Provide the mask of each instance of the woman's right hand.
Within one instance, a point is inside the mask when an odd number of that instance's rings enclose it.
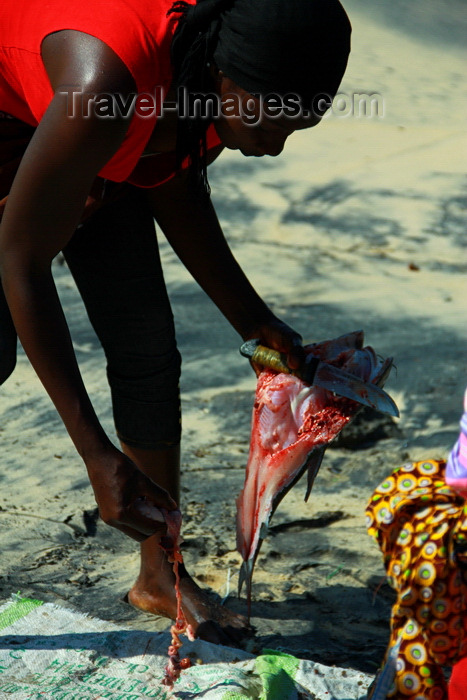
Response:
[[[167,492],[144,475],[128,457],[115,448],[111,448],[99,456],[85,461],[102,521],[138,541],[142,541],[157,532],[165,532],[166,526],[162,509],[170,511],[176,509],[177,505]]]

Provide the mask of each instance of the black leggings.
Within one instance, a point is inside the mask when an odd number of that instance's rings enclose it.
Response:
[[[106,354],[108,380],[111,390],[115,426],[120,439],[129,445],[147,449],[162,449],[179,443],[181,430],[179,389],[180,357],[176,344],[173,317],[163,278],[153,219],[143,192],[129,187],[120,199],[104,206],[79,227],[63,252],[86,308],[90,320]],[[0,384],[4,382],[14,369],[16,358],[16,334],[4,296],[0,285]]]

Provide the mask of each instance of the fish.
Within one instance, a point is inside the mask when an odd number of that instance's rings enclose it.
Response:
[[[308,385],[296,376],[264,368],[258,376],[252,419],[250,446],[244,485],[237,499],[237,548],[243,560],[240,572],[238,589],[239,597],[244,583],[247,588],[248,616],[250,618],[253,569],[263,540],[266,536],[269,522],[280,501],[307,470],[308,474],[305,502],[308,499],[328,445],[355,416],[361,408],[361,404],[333,393],[321,387]],[[363,331],[355,331],[330,340],[304,346],[305,355],[312,355],[378,386],[383,386],[393,365],[392,358],[380,359],[371,346],[363,347],[364,337]]]

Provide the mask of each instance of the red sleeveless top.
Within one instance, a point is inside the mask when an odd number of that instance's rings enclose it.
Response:
[[[132,181],[131,174],[141,155],[156,123],[161,94],[167,94],[172,78],[170,47],[179,14],[166,15],[174,0],[27,0],[0,0],[0,110],[36,127],[54,95],[40,56],[41,42],[48,34],[65,29],[81,31],[96,37],[108,45],[123,61],[134,78],[138,94],[153,95],[156,109],[145,109],[151,101],[141,102],[141,109],[135,113],[122,145],[101,171],[100,176],[117,182]],[[143,176],[138,173],[134,183],[141,187],[155,186],[170,178],[175,168],[175,153],[164,153],[146,160]],[[220,143],[212,125],[208,135],[208,147],[212,148]]]

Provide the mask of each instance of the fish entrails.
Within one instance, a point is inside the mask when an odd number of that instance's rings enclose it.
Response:
[[[161,539],[160,546],[167,554],[170,562],[173,562],[173,567],[175,578],[175,589],[177,604],[177,610],[176,619],[170,630],[172,638],[168,651],[169,660],[165,670],[163,684],[172,688],[175,682],[179,678],[181,670],[191,667],[191,662],[189,658],[180,659],[179,650],[182,645],[180,634],[186,634],[190,641],[194,641],[195,635],[192,627],[187,621],[183,611],[180,588],[179,565],[183,563],[183,558],[180,549],[180,533],[182,518],[179,510],[171,511],[162,510],[167,526],[167,535]]]

